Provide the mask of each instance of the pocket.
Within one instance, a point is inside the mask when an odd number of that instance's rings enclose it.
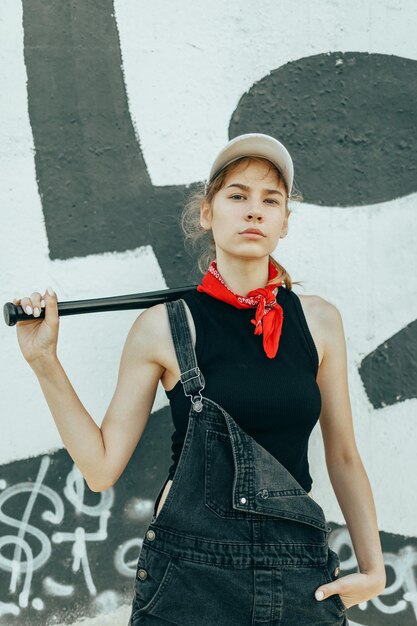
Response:
[[[173,572],[169,582],[156,602],[136,613],[134,623],[141,624],[141,617],[145,618],[143,623],[149,623],[184,626],[194,626],[202,624],[225,626],[240,626],[247,623],[253,607],[253,571],[249,568],[241,569],[228,566],[224,567],[191,560],[174,557]]]
[[[247,517],[247,514],[233,508],[233,484],[235,471],[232,448],[229,435],[221,432],[211,430],[207,430],[205,442],[205,502],[206,506],[219,516],[228,518]]]
[[[135,586],[135,608],[132,614],[132,618],[140,614],[147,613],[153,609],[160,600],[171,581],[175,566],[173,558],[167,554],[151,549],[147,546],[143,545],[136,569]]]
[[[330,583],[338,579],[340,575],[340,559],[337,553],[328,546],[328,557],[327,562],[324,566],[323,570],[325,577],[325,583]],[[343,601],[340,595],[336,593],[329,596],[333,601],[338,609],[345,613],[348,610]]]

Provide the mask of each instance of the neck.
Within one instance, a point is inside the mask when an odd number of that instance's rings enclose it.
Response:
[[[265,287],[268,281],[269,273],[269,257],[264,257],[260,259],[239,259],[235,258],[226,260],[222,255],[217,255],[216,260],[217,268],[224,281],[231,290],[238,295],[245,296],[251,291],[256,289]]]

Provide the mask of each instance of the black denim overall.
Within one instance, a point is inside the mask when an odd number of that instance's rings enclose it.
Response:
[[[345,607],[339,595],[333,595],[321,601],[315,599],[314,592],[320,585],[334,581],[339,574],[340,558],[328,546],[328,527],[323,511],[279,461],[247,434],[220,405],[202,395],[205,382],[197,363],[183,300],[179,299],[166,304],[184,392],[190,398],[191,406],[184,444],[169,493],[158,515],[154,514],[144,537],[137,565],[134,597],[129,625],[226,626],[327,626],[348,626]]]

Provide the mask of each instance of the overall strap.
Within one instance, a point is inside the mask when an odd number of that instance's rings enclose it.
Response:
[[[199,412],[203,409],[201,392],[205,385],[205,380],[198,366],[184,303],[183,299],[178,299],[164,303],[167,309],[173,341],[180,371],[180,378],[185,395],[191,397],[192,404],[195,411]]]

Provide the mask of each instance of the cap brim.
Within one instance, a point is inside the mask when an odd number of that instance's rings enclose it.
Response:
[[[247,133],[234,138],[226,144],[216,157],[212,165],[209,176],[208,182],[210,182],[230,163],[244,156],[251,156],[265,158],[275,164],[282,173],[285,179],[288,189],[288,193],[291,193],[294,172],[293,161],[288,151],[284,145],[272,136],[261,133]]]

